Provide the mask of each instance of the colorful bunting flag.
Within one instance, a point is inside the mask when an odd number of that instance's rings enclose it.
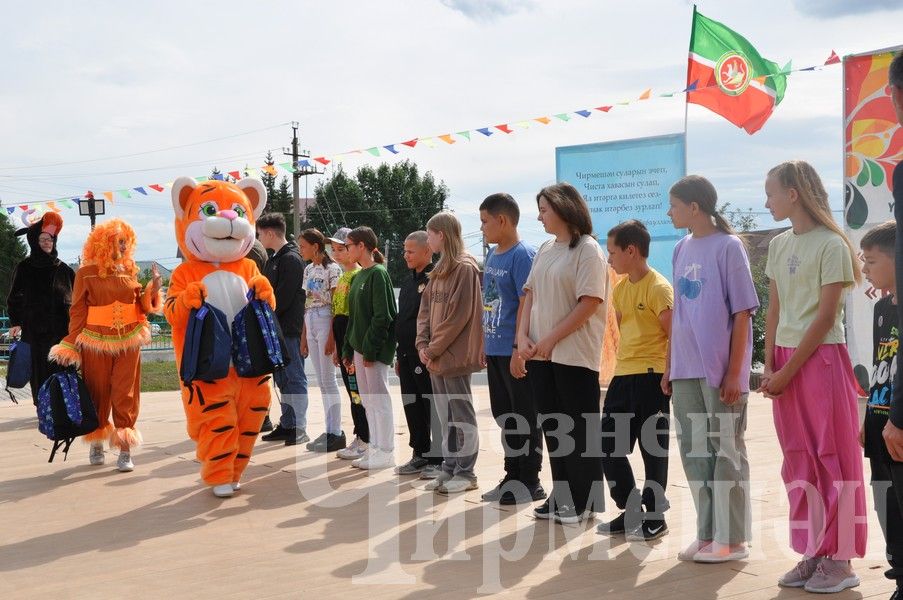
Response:
[[[456,133],[458,135],[463,137],[468,141],[472,140],[471,139],[470,135],[470,131],[460,131]]]
[[[824,65],[829,65],[838,64],[842,61],[833,49],[831,54],[825,62]]]
[[[585,110],[581,110],[575,111],[575,113],[586,118],[587,118],[592,114],[591,111],[587,110],[583,109]]]
[[[378,147],[371,147],[366,150],[367,152],[373,156],[378,157],[380,156],[379,149]]]
[[[609,112],[613,106],[609,105],[603,105],[605,106],[599,106],[594,109],[603,112]]]
[[[479,128],[475,131],[477,131],[487,137],[491,136],[494,132],[490,131],[488,127],[483,127],[485,128]]]
[[[388,151],[393,154],[398,154],[398,150],[395,149],[395,144],[390,144],[383,147]]]
[[[148,187],[158,192],[162,192],[164,191],[164,187],[159,184],[152,184],[148,186]]]
[[[315,161],[319,163],[325,165],[323,166],[328,165],[331,161],[328,159],[324,157],[315,157],[314,160]]]
[[[534,120],[542,124],[548,125],[549,124],[551,120],[549,117],[543,116],[544,117],[540,117],[534,118]]]
[[[106,199],[108,201],[112,203],[113,201],[113,192],[111,191],[105,191],[104,190],[103,195]]]
[[[650,98],[651,96],[651,88],[650,88],[646,90],[639,96],[638,100],[646,100]]]
[[[400,143],[411,148],[414,148],[418,142],[418,141],[419,140],[416,138],[406,141]]]
[[[438,136],[441,140],[450,145],[455,143],[456,140],[453,139],[451,134],[445,134]]]
[[[507,134],[510,134],[514,132],[509,128],[507,124],[500,124],[495,126],[495,128]]]
[[[562,121],[566,122],[570,120],[570,116],[566,113],[555,114],[554,116]]]
[[[147,195],[147,193],[144,188],[139,186],[139,187],[132,188],[134,189],[134,191],[138,192],[143,195]]]
[[[231,177],[236,180],[240,180],[241,176],[239,171],[232,171],[228,173],[230,177]]]

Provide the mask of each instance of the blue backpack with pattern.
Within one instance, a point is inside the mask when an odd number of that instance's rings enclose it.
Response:
[[[289,362],[284,337],[275,315],[268,303],[254,298],[254,289],[248,291],[248,303],[235,317],[232,324],[232,360],[239,377],[257,377],[273,373],[284,368]]]
[[[99,425],[95,409],[83,379],[78,375],[74,367],[67,368],[50,376],[42,385],[39,391],[37,409],[39,431],[54,443],[48,462],[52,462],[58,449],[62,447],[65,460],[72,442],[78,437],[95,431]]]

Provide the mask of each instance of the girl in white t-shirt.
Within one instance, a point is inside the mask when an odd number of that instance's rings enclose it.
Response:
[[[553,479],[553,490],[546,502],[534,510],[534,517],[565,523],[576,523],[594,516],[593,509],[603,509],[601,448],[587,448],[588,432],[598,432],[601,427],[599,374],[606,320],[606,303],[608,296],[608,266],[604,252],[592,234],[592,224],[587,204],[576,189],[566,182],[543,188],[537,196],[539,219],[548,234],[555,236],[539,247],[524,288],[526,292],[516,347],[526,362],[529,381],[539,404],[539,419],[545,436]]]
[[[302,355],[307,354],[314,364],[324,406],[326,425],[326,431],[307,445],[307,449],[318,452],[335,452],[346,447],[346,439],[341,427],[341,404],[333,356],[335,345],[332,326],[332,296],[342,272],[341,267],[330,258],[326,251],[327,238],[317,229],[307,229],[301,233],[298,246],[303,259],[311,262],[304,268],[303,287],[307,294],[305,306],[304,327],[302,334]]]

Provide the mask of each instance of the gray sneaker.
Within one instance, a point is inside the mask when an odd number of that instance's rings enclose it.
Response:
[[[414,456],[406,463],[395,468],[394,471],[396,475],[411,475],[420,474],[424,469],[429,464],[427,460],[421,457]]]
[[[130,457],[130,452],[120,451],[117,462],[117,469],[121,472],[130,472],[134,470],[134,465]]]
[[[820,559],[814,558],[804,559],[798,562],[796,566],[782,576],[778,581],[778,585],[782,587],[795,588],[805,587],[806,582],[814,575]]]
[[[429,464],[423,468],[423,469],[420,473],[420,479],[434,479],[439,476],[439,474],[443,472],[441,465]]]
[[[824,558],[819,562],[814,574],[804,585],[805,591],[812,593],[835,593],[859,585],[860,581],[853,571],[849,561]]]
[[[105,460],[105,456],[102,443],[91,443],[90,447],[89,456],[89,463],[96,466],[104,464]]]

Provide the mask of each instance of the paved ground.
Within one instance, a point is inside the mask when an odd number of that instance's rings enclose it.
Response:
[[[115,472],[115,456],[108,453],[105,467],[88,467],[86,447],[75,445],[67,462],[46,463],[50,445],[37,431],[32,406],[0,400],[0,590],[3,598],[277,598],[354,597],[458,600],[502,593],[511,598],[566,598],[607,595],[621,599],[684,598],[792,598],[808,596],[802,590],[780,590],[774,581],[798,559],[787,547],[787,505],[779,478],[780,460],[767,399],[752,397],[748,441],[752,463],[754,544],[748,561],[712,566],[678,562],[675,554],[693,537],[694,521],[689,494],[672,439],[670,534],[648,546],[597,536],[594,525],[566,527],[532,519],[528,505],[515,509],[482,503],[479,494],[494,485],[502,472],[498,431],[489,413],[486,387],[475,387],[482,444],[477,470],[482,490],[447,499],[420,489],[424,483],[383,472],[370,476],[333,458],[259,441],[240,494],[229,500],[215,499],[199,480],[193,445],[186,437],[181,406],[175,393],[145,394],[139,423],[146,445],[134,455],[136,470],[128,475]],[[870,514],[870,556],[854,563],[863,585],[837,598],[889,597],[893,586],[883,578],[883,542],[874,516]],[[403,417],[396,407],[397,457],[400,462],[409,456]],[[319,398],[311,398],[311,432],[318,433],[323,423]]]

